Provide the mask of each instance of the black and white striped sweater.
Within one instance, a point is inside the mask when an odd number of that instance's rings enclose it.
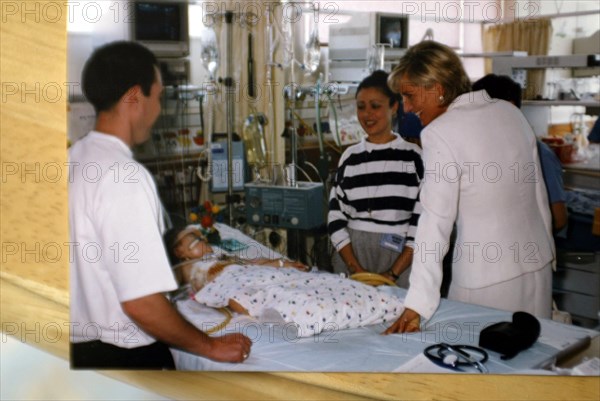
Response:
[[[396,139],[385,144],[375,144],[368,142],[365,138],[360,142],[346,149],[339,161],[338,168],[330,194],[328,220],[328,231],[333,245],[338,251],[350,242],[347,227],[365,232],[398,234],[407,238],[406,245],[413,247],[415,233],[421,207],[418,199],[421,181],[425,172],[421,156],[421,149],[416,145],[403,140],[400,136],[394,133]]]

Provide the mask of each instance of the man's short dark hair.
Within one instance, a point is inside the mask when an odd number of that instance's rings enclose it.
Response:
[[[93,105],[97,113],[111,109],[127,91],[139,84],[144,95],[149,97],[152,84],[155,80],[155,66],[159,67],[158,62],[154,54],[145,47],[135,42],[119,41],[107,44],[95,50],[86,63],[82,73],[82,86],[83,92],[88,101]]]
[[[485,90],[492,98],[505,100],[513,103],[517,108],[521,107],[521,95],[522,90],[520,85],[509,77],[504,75],[488,74],[474,83],[472,86],[473,91]]]
[[[382,70],[377,70],[362,80],[358,86],[355,98],[362,89],[371,88],[379,89],[382,93],[390,99],[389,105],[391,106],[395,103],[400,101],[400,97],[395,93],[390,88],[387,83],[388,73]]]

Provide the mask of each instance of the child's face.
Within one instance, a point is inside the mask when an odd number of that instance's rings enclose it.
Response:
[[[181,260],[198,259],[205,255],[213,252],[212,247],[208,244],[197,230],[185,230],[178,234],[176,244],[174,250],[175,255]]]

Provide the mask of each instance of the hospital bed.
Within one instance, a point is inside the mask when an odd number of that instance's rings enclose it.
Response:
[[[436,365],[425,357],[423,351],[429,346],[440,343],[478,346],[480,331],[496,322],[512,321],[512,313],[443,299],[437,312],[425,325],[421,332],[389,335],[380,335],[388,325],[380,324],[351,329],[324,331],[312,337],[299,337],[291,324],[268,318],[257,319],[242,315],[234,315],[227,325],[216,333],[242,332],[253,340],[252,352],[247,360],[240,364],[219,363],[176,349],[171,349],[178,370],[238,371],[304,371],[327,372],[401,372],[442,373],[461,372]],[[533,346],[509,360],[503,360],[499,354],[488,350],[489,359],[485,363],[486,370],[494,374],[537,374],[552,373],[548,369],[557,361],[585,348],[600,333],[596,331],[542,319],[540,336]],[[204,330],[224,321],[224,315],[219,311],[200,304],[192,299],[184,299],[177,302],[178,310],[193,324]],[[223,239],[234,239],[248,245],[238,256],[249,258],[264,257],[272,258],[282,256],[227,225],[219,224],[218,228]],[[407,290],[386,286],[379,289],[404,299]],[[469,374],[477,371],[470,369],[461,369]],[[325,272],[312,272],[307,274],[332,274]]]

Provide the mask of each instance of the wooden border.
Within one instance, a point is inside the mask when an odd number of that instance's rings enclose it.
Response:
[[[30,1],[1,1],[2,15],[0,50],[2,91],[0,119],[1,129],[2,186],[0,196],[1,210],[2,262],[0,287],[3,334],[8,333],[32,345],[65,358],[68,354],[68,258],[67,203],[66,168],[60,178],[52,168],[66,164],[66,92],[56,98],[56,87],[66,86],[66,2]],[[556,400],[563,399],[596,400],[600,398],[600,378],[528,376],[438,375],[413,374],[287,373],[163,372],[109,372],[109,376],[174,399],[316,399],[325,400],[373,398],[395,400],[399,399],[520,400]],[[38,8],[40,15],[23,13],[25,2],[29,10]],[[53,6],[62,12],[62,18],[54,19]]]

